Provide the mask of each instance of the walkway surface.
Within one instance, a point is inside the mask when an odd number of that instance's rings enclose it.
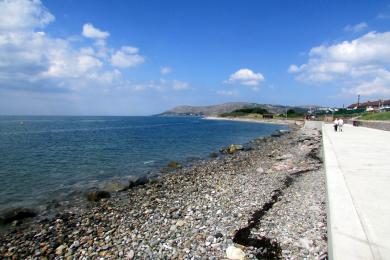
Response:
[[[327,180],[328,204],[328,223],[329,253],[330,259],[390,259],[390,132],[362,127],[355,127],[345,124],[343,132],[334,132],[331,124],[324,124],[323,129],[323,135],[324,155]]]

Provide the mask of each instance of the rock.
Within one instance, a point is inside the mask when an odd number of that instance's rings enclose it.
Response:
[[[281,137],[284,133],[279,130],[274,131],[271,135],[273,137]]]
[[[260,167],[256,169],[256,172],[261,174],[264,173],[264,169],[261,167]]]
[[[240,150],[243,150],[243,146],[241,145],[239,145],[231,144],[228,149],[228,153],[231,154]]]
[[[228,259],[237,260],[244,260],[245,258],[245,254],[241,249],[236,247],[232,245],[226,249],[226,256]]]
[[[102,190],[109,192],[116,192],[123,191],[129,188],[129,186],[123,183],[117,182],[108,182],[110,183],[106,183],[103,187]]]
[[[131,176],[129,179],[129,188],[132,188],[138,186],[147,184],[149,181],[148,177],[146,176]]]
[[[105,191],[92,191],[87,194],[87,200],[95,202],[100,200],[104,198],[110,198],[111,196],[109,192]]]
[[[218,153],[213,152],[209,154],[209,157],[212,158],[217,158],[218,157]]]
[[[213,236],[218,239],[218,238],[222,238],[223,236],[224,235],[220,232],[217,233]]]
[[[175,161],[172,161],[168,163],[167,166],[168,168],[173,169],[178,169],[182,168],[182,165],[179,163]]]
[[[179,220],[176,222],[176,226],[178,227],[182,227],[186,222],[183,220]]]
[[[130,250],[126,255],[126,259],[130,260],[133,259],[135,254],[133,250]]]
[[[274,158],[279,161],[284,160],[285,160],[293,158],[293,155],[291,154],[284,154],[284,155]]]
[[[243,150],[244,150],[244,147],[241,145],[231,144],[230,146],[226,148],[222,147],[219,151],[224,154],[232,154],[238,151]]]
[[[31,218],[36,216],[37,215],[36,212],[30,209],[24,208],[14,208],[16,209],[11,209],[7,211],[4,212],[0,217],[0,224],[5,224],[14,223],[15,225],[19,223],[19,221],[27,218]]]
[[[58,255],[63,255],[65,250],[67,247],[64,243],[63,245],[58,246],[55,251],[55,254]]]

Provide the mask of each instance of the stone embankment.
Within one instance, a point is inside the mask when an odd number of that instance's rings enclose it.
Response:
[[[390,121],[381,121],[367,120],[346,120],[346,123],[353,125],[354,125],[354,121],[355,121],[355,125],[357,123],[358,127],[359,126],[370,128],[387,131],[390,131]]]
[[[254,139],[249,145],[227,153],[187,168],[178,168],[174,172],[124,191],[110,193],[110,198],[103,198],[95,202],[91,202],[82,210],[65,209],[54,216],[32,221],[29,225],[18,225],[0,234],[0,257],[14,259],[92,259],[100,257],[107,259],[263,259],[314,259],[326,257],[327,247],[325,198],[325,178],[321,160],[318,155],[321,143],[321,132],[317,129],[300,128],[277,134],[272,137]]]

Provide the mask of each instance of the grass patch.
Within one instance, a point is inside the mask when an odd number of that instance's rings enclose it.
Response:
[[[358,119],[367,120],[390,120],[390,112],[381,112],[377,113],[365,113]]]
[[[253,108],[248,108],[238,109],[233,111],[229,113],[224,113],[219,116],[226,117],[239,117],[252,115],[251,116],[257,115],[262,117],[263,114],[268,114],[269,112],[265,109],[257,107]]]

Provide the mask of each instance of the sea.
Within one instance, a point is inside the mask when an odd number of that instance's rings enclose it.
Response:
[[[177,161],[184,165],[189,165],[208,158],[211,152],[217,152],[222,147],[231,144],[244,144],[255,138],[269,135],[276,130],[288,128],[286,126],[257,123],[220,120],[205,120],[199,117],[166,117],[150,116],[146,117],[92,116],[0,116],[0,210],[19,207],[35,207],[57,199],[60,200],[72,193],[95,186],[102,182],[120,179],[125,179],[132,175],[140,176],[158,174],[169,161]]]

